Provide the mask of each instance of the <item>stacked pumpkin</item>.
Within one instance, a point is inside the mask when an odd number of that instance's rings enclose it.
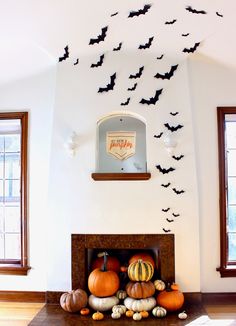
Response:
[[[155,264],[151,256],[147,254],[137,254],[130,259],[129,263],[128,272],[128,276],[130,280],[126,286],[126,290],[128,297],[124,300],[124,304],[129,311],[135,311],[133,318],[143,318],[148,317],[149,313],[147,312],[151,310],[156,306],[156,301],[153,296],[155,292],[155,286],[151,280],[153,276],[154,272],[154,268]]]

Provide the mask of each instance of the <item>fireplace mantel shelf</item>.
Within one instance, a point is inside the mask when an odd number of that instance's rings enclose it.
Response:
[[[101,181],[124,180],[132,181],[139,180],[149,180],[151,177],[151,173],[92,173],[91,175],[94,181]]]

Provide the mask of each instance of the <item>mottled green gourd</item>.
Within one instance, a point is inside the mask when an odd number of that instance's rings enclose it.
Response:
[[[143,281],[148,282],[152,277],[154,273],[154,269],[153,265],[150,262],[139,260],[135,262],[130,264],[128,268],[128,275],[131,281]]]

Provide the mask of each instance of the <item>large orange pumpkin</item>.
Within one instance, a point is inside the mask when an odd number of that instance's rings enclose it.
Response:
[[[174,311],[178,310],[183,306],[184,300],[184,296],[182,292],[178,290],[178,286],[177,284],[173,284],[175,285],[170,287],[172,288],[163,291],[158,294],[157,297],[157,304],[162,307],[164,308],[168,311]]]
[[[107,255],[104,255],[103,260],[104,258],[104,263],[103,268],[102,270],[97,268],[90,273],[88,280],[88,287],[91,293],[96,296],[99,297],[107,297],[111,296],[115,294],[119,288],[119,284],[120,284],[119,278],[116,272],[110,270],[109,272],[107,269]]]
[[[151,281],[145,282],[134,282],[130,281],[126,286],[126,291],[129,297],[137,299],[142,299],[150,297],[155,293],[155,289],[154,285]]]
[[[151,255],[147,252],[143,251],[145,252],[140,252],[132,256],[129,260],[129,265],[134,262],[138,261],[139,260],[147,261],[151,263],[155,269],[155,262]]]
[[[107,259],[107,270],[111,270],[117,273],[119,273],[120,269],[120,263],[118,259],[116,257],[112,256],[108,256]],[[95,268],[103,269],[104,265],[104,258],[102,257],[97,257],[92,263],[92,270],[97,269]]]
[[[62,308],[66,311],[71,312],[76,312],[80,310],[86,306],[87,304],[88,299],[87,295],[85,291],[81,289],[77,289],[66,293],[63,293],[60,298],[60,304]]]

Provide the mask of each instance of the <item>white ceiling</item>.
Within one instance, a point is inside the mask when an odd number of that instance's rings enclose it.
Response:
[[[142,53],[158,56],[162,54],[178,58],[178,60],[185,59],[188,55],[181,51],[186,47],[191,47],[197,42],[201,42],[196,52],[222,64],[235,66],[236,50],[236,0],[154,0],[150,1],[138,0],[133,1],[121,0],[96,0],[91,1],[71,0],[0,0],[0,38],[1,42],[0,65],[0,83],[5,83],[37,73],[49,67],[58,63],[58,58],[64,54],[64,46],[68,45],[70,56],[68,61],[75,62],[78,57],[81,61],[85,57],[98,55],[109,52],[122,41],[122,54]],[[89,45],[90,38],[96,38],[101,32],[101,28],[108,26],[107,34],[105,41],[93,45]],[[129,12],[141,9],[146,4],[153,4],[145,15],[128,18]],[[147,42],[150,37],[154,37],[152,45],[148,50],[137,50],[139,45]],[[208,14],[194,14],[186,10],[187,5],[197,10],[204,10]],[[178,20],[173,25],[164,23],[170,21],[174,19]],[[189,33],[188,37],[183,37],[182,33]],[[116,16],[110,17],[114,12],[119,12]],[[216,16],[216,12],[221,13],[223,17]]]

